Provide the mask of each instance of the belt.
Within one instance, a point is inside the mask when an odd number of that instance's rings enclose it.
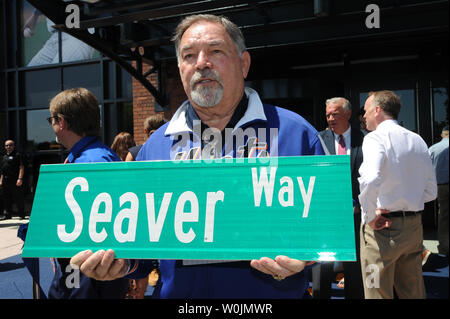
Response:
[[[394,211],[383,215],[388,218],[395,217],[402,217],[413,216],[421,214],[421,212],[419,211],[416,212],[412,211]]]

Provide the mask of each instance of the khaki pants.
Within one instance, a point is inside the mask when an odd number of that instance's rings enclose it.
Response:
[[[391,227],[376,231],[366,224],[361,225],[360,243],[361,245],[361,265],[364,287],[365,299],[393,299],[394,295],[394,289],[400,299],[423,299],[426,297],[423,277],[422,272],[422,252],[423,232],[421,216],[422,215],[418,214],[414,216],[402,217],[391,217],[392,222]]]

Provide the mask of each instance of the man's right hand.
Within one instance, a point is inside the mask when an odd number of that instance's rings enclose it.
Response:
[[[113,250],[110,249],[106,251],[100,250],[94,253],[90,250],[82,251],[71,258],[70,264],[77,265],[82,273],[87,277],[102,281],[108,281],[124,277],[127,273],[130,263],[128,259],[114,259],[115,254]]]
[[[388,218],[382,215],[390,212],[389,211],[384,209],[377,209],[376,212],[376,217],[370,222],[368,224],[372,229],[376,230],[380,230],[385,228],[389,228],[393,222]]]

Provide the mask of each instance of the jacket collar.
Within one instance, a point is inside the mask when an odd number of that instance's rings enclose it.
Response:
[[[175,113],[170,121],[165,133],[166,136],[171,135],[175,135],[186,132],[193,132],[193,125],[192,120],[197,120],[192,118],[188,120],[189,116],[188,115],[189,108],[193,108],[188,99],[181,105]],[[264,108],[262,103],[257,92],[250,88],[246,87],[244,91],[249,101],[248,103],[248,107],[243,117],[239,120],[234,129],[241,127],[250,122],[258,120],[267,121],[267,119],[264,112]]]

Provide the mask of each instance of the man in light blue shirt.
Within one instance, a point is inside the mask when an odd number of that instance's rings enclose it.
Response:
[[[438,238],[439,242],[438,249],[439,254],[448,256],[449,238],[449,225],[448,221],[449,205],[449,129],[448,125],[443,128],[441,136],[442,140],[429,148],[429,152],[435,169],[438,188],[438,202],[439,206],[438,221]]]

